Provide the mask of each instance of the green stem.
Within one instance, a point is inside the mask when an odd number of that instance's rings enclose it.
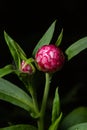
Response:
[[[38,122],[38,130],[44,130],[44,119],[46,107],[47,100],[49,92],[50,84],[51,80],[51,77],[49,73],[46,73],[46,80],[44,92],[43,97],[41,108],[39,121]]]
[[[25,76],[21,76],[19,77],[20,79],[24,84],[27,90],[31,95],[33,102],[34,110],[38,117],[39,113],[39,110],[38,105],[36,92],[35,88],[32,83],[33,75],[32,76],[28,75],[23,75]],[[28,81],[28,79],[29,79],[29,80]]]
[[[30,88],[30,93],[32,97],[35,110],[37,114],[39,114],[39,110],[38,105],[37,98],[36,94],[35,89],[33,89],[32,85]]]
[[[32,98],[35,112],[39,115],[39,111],[37,99],[36,91],[33,85],[32,86],[32,82],[28,81],[27,84],[24,82],[25,85]],[[32,80],[32,79],[31,78],[31,80]]]

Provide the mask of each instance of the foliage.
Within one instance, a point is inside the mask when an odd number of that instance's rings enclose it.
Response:
[[[56,20],[50,25],[50,27],[48,29],[39,41],[32,52],[32,57],[27,58],[26,54],[16,41],[14,40],[4,31],[4,37],[7,45],[10,51],[13,58],[15,64],[11,64],[7,65],[2,68],[0,68],[0,99],[10,103],[19,107],[23,109],[28,112],[29,115],[28,116],[32,118],[37,123],[33,126],[30,124],[24,124],[12,125],[4,128],[0,128],[0,130],[42,130],[46,129],[51,130],[59,130],[57,129],[64,130],[86,130],[87,126],[87,108],[85,107],[81,107],[77,108],[71,112],[71,113],[64,117],[61,108],[61,102],[58,90],[58,86],[55,91],[54,99],[52,99],[51,109],[52,111],[50,114],[51,119],[48,124],[48,128],[46,127],[45,120],[47,106],[47,102],[49,98],[50,83],[51,83],[54,73],[42,73],[45,74],[45,85],[44,90],[42,97],[42,101],[40,105],[38,99],[36,92],[34,80],[34,76],[35,76],[37,71],[39,71],[35,60],[35,55],[39,48],[43,46],[44,45],[49,45],[51,42],[55,30]],[[84,37],[72,44],[66,49],[64,54],[66,55],[66,62],[68,62],[78,54],[82,51],[87,48],[87,37]],[[9,81],[8,81],[3,77],[11,73],[16,74],[18,77],[23,83],[25,87],[26,91],[22,89],[18,86],[14,84]],[[21,69],[21,64],[23,60],[25,61],[25,65],[22,67],[26,67],[26,64],[28,64],[32,67],[33,71],[33,73],[32,74],[24,72]],[[55,43],[56,46],[59,47],[62,41],[63,35],[63,29],[62,29]]]

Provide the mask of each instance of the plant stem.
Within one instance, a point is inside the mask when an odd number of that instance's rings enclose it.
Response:
[[[39,110],[38,105],[36,93],[35,88],[34,90],[33,86],[30,86],[29,91],[32,97],[33,102],[34,106],[34,108],[37,114],[39,114]]]
[[[25,77],[21,76],[19,77],[20,79],[24,84],[27,90],[30,94],[32,98],[33,101],[34,111],[38,117],[39,113],[39,110],[38,105],[36,92],[35,88],[32,83],[33,79],[33,76],[27,75],[23,76]]]
[[[48,73],[46,73],[46,79],[44,92],[43,97],[41,108],[39,121],[38,122],[38,130],[44,130],[44,119],[46,107],[47,100],[49,92],[50,85],[51,79],[51,75]]]

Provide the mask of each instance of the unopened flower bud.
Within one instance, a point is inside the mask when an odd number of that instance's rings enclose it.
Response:
[[[32,66],[31,66],[28,64],[23,60],[21,63],[21,69],[20,69],[22,72],[32,74],[33,70],[32,71]]]
[[[39,70],[43,71],[44,72],[54,72],[58,70],[60,70],[64,63],[65,59],[65,58],[62,51],[56,46],[51,44],[49,45],[45,45],[40,48],[37,52],[35,56],[35,59],[37,63]]]

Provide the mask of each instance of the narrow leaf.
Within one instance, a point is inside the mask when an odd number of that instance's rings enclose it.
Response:
[[[57,41],[56,41],[55,45],[58,46],[61,44],[63,36],[63,29],[62,29],[59,36],[58,37]]]
[[[61,119],[62,117],[62,112],[60,115],[60,101],[58,91],[58,87],[57,87],[55,92],[55,96],[53,102],[52,115],[52,123],[50,127],[49,126],[49,130],[57,130]]]
[[[56,20],[55,20],[48,29],[42,37],[35,47],[32,54],[34,57],[36,53],[39,48],[44,45],[48,45],[50,42],[53,36],[53,35],[55,28]]]
[[[56,88],[55,95],[53,103],[52,114],[52,123],[57,119],[60,114],[60,101],[58,92],[58,88]]]
[[[2,77],[13,72],[14,70],[14,66],[12,65],[6,65],[6,66],[0,69],[0,77]]]
[[[87,37],[83,37],[85,38],[82,38],[71,45],[67,48],[65,52],[68,58],[68,60],[69,60],[78,54],[82,51],[87,48]]]
[[[37,130],[37,128],[31,125],[21,124],[17,125],[15,125],[3,128],[0,128],[0,130]]]
[[[66,130],[87,130],[87,122],[83,122],[85,123],[81,123],[71,127]]]
[[[56,119],[54,123],[53,122],[51,126],[50,126],[48,130],[58,130],[59,124],[61,120],[62,116],[62,112],[59,117]]]
[[[77,124],[87,122],[87,107],[79,107],[75,109],[66,116],[61,123],[60,128],[62,130],[66,130],[70,127]]]
[[[2,78],[0,78],[0,99],[3,100],[4,100],[18,106],[28,111],[33,111],[34,109],[33,110],[32,100],[29,96],[28,94],[18,87],[12,83]]]
[[[17,66],[19,66],[20,59],[25,59],[26,61],[26,55],[22,49],[15,40],[13,40],[4,30],[4,34],[5,40],[8,46],[14,60]]]

